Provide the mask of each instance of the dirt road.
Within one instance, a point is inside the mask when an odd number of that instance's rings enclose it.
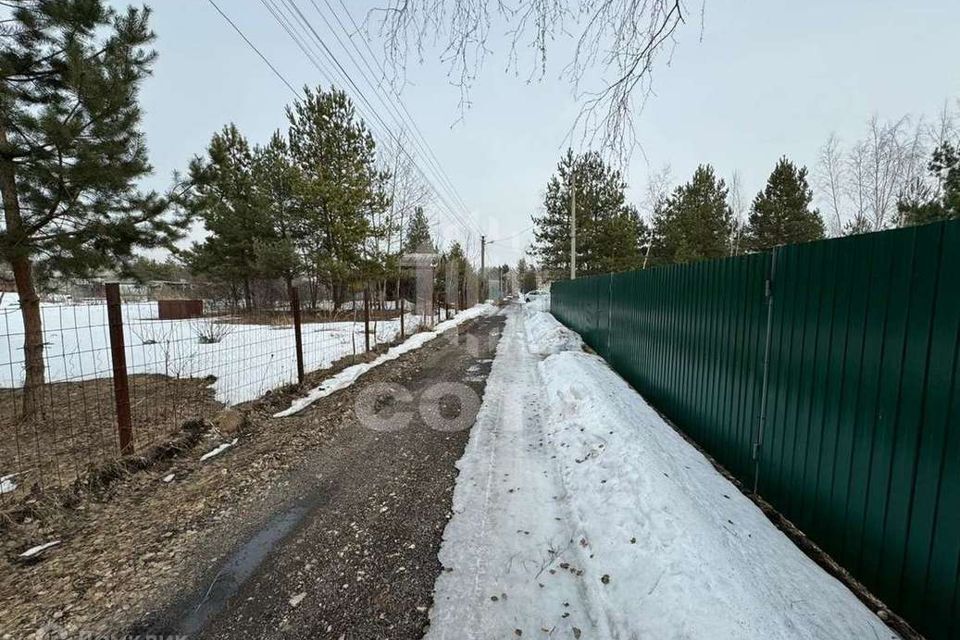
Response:
[[[467,441],[503,322],[499,315],[469,323],[400,360],[371,371],[349,389],[316,402],[292,420],[328,422],[335,411],[343,425],[276,484],[284,489],[262,514],[237,514],[249,532],[207,568],[193,585],[185,585],[174,600],[135,624],[132,633],[183,633],[192,638],[420,638],[426,628],[434,583],[441,568],[436,556],[449,512],[456,472],[455,467]],[[223,550],[212,544],[184,562],[205,562],[204,554],[217,555]],[[260,524],[249,527],[251,517]],[[345,406],[343,394],[351,396]]]

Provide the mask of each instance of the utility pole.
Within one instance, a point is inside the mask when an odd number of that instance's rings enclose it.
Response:
[[[485,290],[486,288],[485,259],[485,246],[486,244],[485,235],[481,235],[481,258],[480,281],[480,290],[482,301],[486,300]]]
[[[645,243],[642,248],[645,248],[643,261],[642,266],[642,270],[645,270],[648,260],[649,254],[652,248],[652,232],[648,231],[647,235],[645,239]]]
[[[575,164],[571,168],[571,175],[570,186],[571,192],[570,205],[570,280],[576,279],[576,187]]]

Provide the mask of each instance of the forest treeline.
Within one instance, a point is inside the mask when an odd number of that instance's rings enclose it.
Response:
[[[251,309],[276,298],[275,283],[282,282],[289,289],[297,284],[307,291],[307,305],[330,299],[335,307],[355,294],[356,287],[369,287],[383,299],[395,299],[404,281],[400,258],[406,253],[436,253],[439,270],[446,274],[446,264],[455,263],[459,287],[464,285],[472,270],[461,243],[455,241],[441,253],[425,210],[430,201],[428,190],[406,171],[403,149],[397,146],[382,154],[364,122],[359,118],[349,97],[342,90],[304,89],[304,97],[286,109],[287,129],[275,131],[265,144],[251,143],[233,123],[213,135],[205,152],[191,161],[177,203],[207,231],[203,240],[175,253],[191,274],[231,286],[231,296]]]
[[[533,217],[535,239],[529,251],[546,279],[569,278],[570,258],[570,204],[574,191],[576,205],[577,275],[590,275],[732,256],[782,245],[956,218],[960,218],[960,136],[948,111],[934,127],[921,122],[912,128],[907,118],[888,124],[872,117],[866,138],[846,148],[832,135],[822,149],[815,176],[785,156],[777,161],[764,186],[747,206],[737,174],[729,183],[709,164],[701,164],[686,183],[670,187],[668,171],[652,178],[642,212],[627,200],[627,184],[621,172],[595,151],[578,154],[568,150],[547,183],[541,212]],[[814,183],[821,194],[815,201]]]

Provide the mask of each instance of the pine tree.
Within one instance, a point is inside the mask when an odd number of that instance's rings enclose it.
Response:
[[[344,299],[347,280],[374,275],[367,245],[373,231],[373,216],[390,206],[385,184],[390,175],[378,169],[374,140],[364,122],[357,117],[352,103],[345,93],[336,89],[315,91],[305,88],[305,98],[287,109],[290,154],[303,179],[303,225],[305,258],[318,277],[328,282],[334,292],[335,306]]]
[[[431,253],[435,251],[435,246],[430,231],[429,221],[422,207],[416,207],[407,226],[404,244],[404,251],[410,253]]]
[[[469,283],[475,280],[476,275],[460,243],[455,241],[443,255],[442,259],[444,276],[445,278],[448,271],[453,275],[454,281],[450,283],[455,291],[453,291],[458,308],[462,308],[468,304],[470,300],[468,293]],[[451,298],[450,302],[455,301]]]
[[[288,146],[282,134],[276,130],[266,146],[254,148],[252,163],[252,179],[259,196],[259,202],[269,230],[269,234],[255,241],[254,249],[258,274],[269,278],[278,277],[284,279],[289,295],[293,287],[293,280],[302,270],[301,248],[298,240],[303,237],[303,217],[302,178],[299,170],[291,160]]]
[[[44,377],[42,322],[33,271],[39,260],[45,270],[77,275],[128,261],[134,247],[166,246],[178,235],[175,223],[166,214],[166,202],[155,193],[139,194],[133,184],[151,171],[140,126],[141,113],[137,100],[139,85],[149,73],[156,54],[146,49],[155,37],[148,27],[149,10],[131,8],[118,13],[99,0],[22,0],[13,4],[0,28],[0,181],[5,221],[0,237],[0,255],[11,265],[18,290],[24,326],[25,384],[24,411],[33,414]]]
[[[906,193],[900,194],[898,201],[898,209],[903,225],[915,225],[960,218],[960,147],[946,141],[935,149],[928,167],[928,173],[934,184],[918,179],[911,184]]]
[[[521,293],[526,293],[536,289],[537,285],[536,275],[536,271],[532,266],[528,264],[523,257],[518,262],[516,267],[517,279],[517,283]]]
[[[194,244],[191,250],[182,254],[193,271],[242,285],[246,308],[253,308],[254,302],[251,283],[257,272],[258,263],[257,244],[261,241],[274,239],[267,215],[267,200],[257,186],[253,169],[253,153],[248,142],[235,125],[230,124],[214,135],[209,145],[206,158],[194,158],[189,169],[191,190],[183,195],[183,201],[192,213],[202,221],[209,235],[203,242]]]
[[[533,218],[535,241],[533,251],[543,268],[551,272],[557,277],[564,277],[569,273],[571,174],[574,178],[576,199],[577,273],[584,275],[620,271],[638,267],[642,262],[641,246],[646,230],[635,208],[625,203],[626,184],[619,172],[604,162],[598,153],[592,151],[577,157],[569,150],[558,165],[557,173],[548,181],[544,202],[544,214]]]
[[[761,251],[777,246],[818,240],[824,237],[824,224],[818,210],[809,208],[814,197],[807,180],[807,169],[803,167],[798,168],[784,156],[778,162],[770,176],[763,191],[759,192],[753,202],[744,238],[748,251]]]
[[[731,237],[733,229],[732,212],[726,200],[727,190],[723,180],[717,178],[714,169],[709,165],[700,165],[690,182],[676,188],[667,200],[654,212],[653,239],[650,258],[651,264],[671,264],[718,258],[729,255]]]

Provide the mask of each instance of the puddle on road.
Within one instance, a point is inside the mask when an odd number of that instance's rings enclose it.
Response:
[[[274,517],[238,550],[231,555],[209,587],[200,603],[184,618],[180,621],[178,632],[188,637],[193,637],[203,630],[209,621],[222,611],[229,600],[250,577],[268,554],[286,537],[308,512],[307,505],[297,505]]]

